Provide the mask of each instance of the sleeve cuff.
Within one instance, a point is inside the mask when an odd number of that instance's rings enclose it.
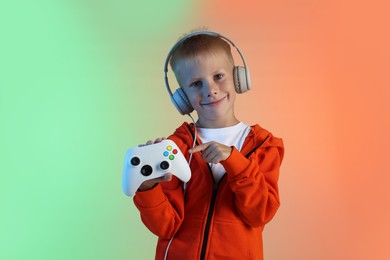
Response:
[[[162,190],[161,184],[157,184],[156,186],[149,190],[145,191],[137,191],[133,199],[137,206],[143,208],[151,208],[156,207],[162,203],[166,200],[166,197]]]
[[[232,147],[232,152],[231,154],[225,161],[221,161],[221,163],[225,169],[228,175],[232,177],[238,175],[248,167],[250,163],[251,162],[234,147]]]

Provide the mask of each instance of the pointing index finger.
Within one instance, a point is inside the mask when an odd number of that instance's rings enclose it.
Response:
[[[201,144],[192,148],[188,150],[190,153],[194,153],[202,151],[206,149],[209,145],[208,143],[204,143],[206,144]]]

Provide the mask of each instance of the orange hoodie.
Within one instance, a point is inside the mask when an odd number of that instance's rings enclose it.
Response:
[[[219,183],[215,183],[209,165],[200,156],[198,152],[194,154],[190,165],[192,174],[184,195],[183,183],[175,177],[169,182],[159,184],[150,190],[136,193],[134,200],[136,206],[139,210],[143,222],[149,230],[159,237],[156,252],[156,260],[164,259],[169,240],[173,238],[167,254],[167,259],[206,259],[210,260],[215,259],[263,259],[262,238],[262,232],[265,224],[271,220],[279,207],[278,181],[279,175],[279,170],[284,154],[284,148],[282,139],[275,137],[269,132],[258,125],[254,125],[244,142],[241,152],[234,148],[229,158],[221,162],[227,172]],[[189,158],[188,149],[192,146],[194,129],[193,124],[184,123],[169,138],[177,144],[187,159]]]

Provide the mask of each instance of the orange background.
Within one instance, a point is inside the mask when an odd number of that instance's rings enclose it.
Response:
[[[266,259],[390,259],[390,237],[389,178],[390,89],[389,72],[390,66],[389,5],[379,1],[243,1],[210,1],[205,1],[200,16],[195,15],[194,24],[204,25],[230,37],[245,55],[252,74],[253,91],[238,98],[237,111],[240,118],[249,123],[259,123],[284,139],[286,150],[280,182],[282,205],[275,219],[266,228],[264,234]]]

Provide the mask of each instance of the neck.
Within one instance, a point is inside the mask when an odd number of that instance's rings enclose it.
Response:
[[[240,121],[235,117],[228,120],[213,120],[201,119],[200,117],[196,123],[196,126],[202,128],[221,128],[237,125]]]

